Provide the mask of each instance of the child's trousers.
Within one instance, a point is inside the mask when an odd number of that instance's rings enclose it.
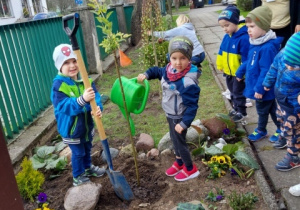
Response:
[[[277,119],[276,114],[277,104],[275,100],[275,99],[271,100],[265,100],[267,101],[260,100],[256,100],[256,108],[258,116],[258,125],[257,129],[260,131],[265,132],[267,131],[266,128],[268,121],[269,114],[270,114],[273,121],[277,128],[278,129],[280,129],[280,123]]]
[[[294,155],[298,155],[300,151],[300,119],[298,115],[293,113],[293,109],[290,109],[279,103],[277,105],[277,110],[276,112],[278,120],[281,124],[281,136],[283,136],[287,141],[287,150],[290,154]]]
[[[83,140],[82,139],[80,144],[69,144],[69,146],[72,152],[71,163],[72,161],[72,173],[75,178],[85,172],[85,168],[86,169],[90,168],[91,164],[91,155],[92,141],[88,141]]]
[[[169,129],[171,140],[172,140],[176,156],[181,157],[182,160],[186,167],[190,166],[193,164],[191,158],[190,152],[188,148],[188,146],[186,142],[186,138],[187,130],[184,130],[180,135],[175,129],[176,124],[180,123],[182,119],[172,119],[167,117],[167,120],[169,124]]]

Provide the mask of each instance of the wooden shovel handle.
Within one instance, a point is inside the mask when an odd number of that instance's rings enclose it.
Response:
[[[77,56],[77,61],[80,73],[84,83],[85,89],[89,88],[91,86],[86,69],[82,57],[80,50],[74,50],[74,52]],[[90,103],[96,124],[98,130],[100,135],[100,139],[103,140],[104,140],[107,138],[103,126],[102,122],[100,118],[96,116],[97,106],[95,99],[93,99]]]

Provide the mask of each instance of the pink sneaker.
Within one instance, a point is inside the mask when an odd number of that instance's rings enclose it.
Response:
[[[182,171],[177,175],[175,176],[175,180],[178,181],[184,181],[194,178],[196,178],[200,173],[197,168],[195,164],[193,164],[193,169],[191,171],[187,171],[187,168],[184,166]]]
[[[179,166],[177,162],[175,161],[172,166],[168,169],[167,169],[165,173],[166,173],[167,176],[174,176],[178,174],[183,168],[184,165],[180,166]]]

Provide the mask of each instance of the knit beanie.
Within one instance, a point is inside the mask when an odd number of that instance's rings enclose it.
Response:
[[[266,31],[267,33],[270,29],[270,28],[272,17],[272,11],[268,8],[270,7],[264,6],[260,6],[249,12],[247,16],[248,17],[260,28]]]
[[[300,66],[300,32],[299,32],[297,33],[296,33],[292,36],[290,38],[287,42],[284,49],[283,55],[284,63],[286,63],[288,65],[293,67]]]
[[[73,52],[72,47],[71,45],[67,44],[60,44],[54,49],[53,56],[53,61],[54,59],[55,66],[60,72],[61,68],[66,60],[74,58],[77,60],[77,57],[75,53]]]
[[[169,43],[169,53],[170,57],[174,52],[180,52],[184,55],[190,60],[191,60],[193,48],[193,44],[191,40],[184,36],[177,36],[173,38],[172,38]]]
[[[226,9],[221,12],[218,18],[218,22],[219,21],[223,19],[228,21],[234,24],[238,25],[239,24],[240,10],[235,6],[231,5],[226,8]]]

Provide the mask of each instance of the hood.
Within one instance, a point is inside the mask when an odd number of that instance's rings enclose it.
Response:
[[[195,65],[191,65],[191,69],[190,70],[185,76],[191,78],[197,85],[199,82],[199,80],[198,80],[201,75],[201,73]]]
[[[189,30],[195,30],[195,29],[192,23],[186,23],[181,26]]]
[[[246,23],[241,23],[237,26],[239,26],[239,30],[232,35],[232,37],[239,37],[245,34],[248,34],[246,25],[244,24]]]

